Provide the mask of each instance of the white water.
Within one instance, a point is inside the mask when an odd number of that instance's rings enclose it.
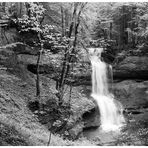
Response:
[[[90,51],[90,58],[92,66],[92,95],[91,95],[96,101],[99,107],[101,120],[101,126],[102,130],[106,131],[119,130],[125,122],[122,112],[122,105],[116,100],[114,98],[113,94],[110,93],[108,88],[107,67],[106,63],[101,61],[101,56],[102,48],[94,49],[92,48],[88,51]]]

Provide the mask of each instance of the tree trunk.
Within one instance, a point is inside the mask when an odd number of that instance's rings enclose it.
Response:
[[[39,103],[39,110],[43,109],[42,108],[42,106],[40,100],[40,78],[39,74],[40,68],[40,62],[41,56],[43,49],[43,43],[42,42],[40,33],[38,33],[38,36],[40,44],[40,48],[38,53],[37,64],[37,72],[36,77],[37,75],[36,84],[36,96],[37,100]]]
[[[36,84],[36,96],[39,101],[40,99],[40,83],[39,70],[40,63],[41,51],[38,52],[37,65],[37,72],[36,77],[37,75]]]
[[[112,39],[112,32],[113,24],[114,23],[110,22],[110,37],[109,35],[110,39],[111,41]]]
[[[49,139],[47,145],[48,147],[50,145],[51,139],[51,132],[50,130]]]
[[[61,7],[61,17],[62,21],[61,19],[62,23],[62,38],[65,34],[64,23],[64,13],[62,5]]]
[[[62,103],[63,93],[64,89],[64,85],[66,76],[67,66],[67,55],[68,57],[67,49],[65,49],[65,54],[63,63],[62,68],[61,76],[60,80],[58,84],[59,84],[58,89],[59,97],[58,95],[59,99],[59,105],[63,104]]]
[[[69,99],[69,110],[71,106],[71,102],[72,92],[72,84],[70,82],[70,86]],[[72,74],[73,76],[73,71],[74,63],[72,63],[71,72],[72,70]],[[72,76],[72,78],[73,78],[73,77]]]

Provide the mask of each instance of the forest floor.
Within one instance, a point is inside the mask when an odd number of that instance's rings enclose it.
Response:
[[[27,106],[29,101],[30,101],[33,94],[35,88],[33,86],[29,85],[24,81],[11,73],[5,70],[1,70],[0,73],[0,144],[3,145],[43,145],[47,145],[50,133],[50,132],[47,127],[43,126],[39,121],[39,120],[36,115],[31,112]],[[73,142],[69,140],[63,140],[60,136],[52,134],[51,141],[50,145],[61,145],[59,146],[66,145],[93,145],[88,140],[80,139],[77,141]]]

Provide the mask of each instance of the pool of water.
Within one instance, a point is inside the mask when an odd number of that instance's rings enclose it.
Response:
[[[88,129],[84,130],[83,135],[89,139],[90,140],[95,141],[97,145],[114,145],[114,143],[116,140],[117,138],[118,140],[118,135],[119,137],[121,133],[119,132],[121,131],[104,131],[100,128],[91,128],[93,129]]]
[[[83,135],[88,139],[96,143],[96,145],[104,146],[108,145],[106,146],[147,146],[148,144],[148,110],[144,110],[144,112],[140,114],[128,115],[126,118],[126,125],[124,125],[120,131],[112,131],[106,132],[102,130],[99,128],[86,129],[84,130]]]

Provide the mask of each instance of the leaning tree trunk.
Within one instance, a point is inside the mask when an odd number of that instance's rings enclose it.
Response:
[[[67,76],[70,70],[70,63],[72,63],[72,60],[75,53],[77,42],[78,29],[80,24],[80,18],[82,11],[86,4],[85,2],[84,4],[82,4],[80,9],[77,15],[77,19],[75,16],[74,20],[75,19],[74,23],[75,21],[74,26],[74,35],[73,48],[69,56],[68,61],[69,64],[67,66],[66,76]]]
[[[64,27],[65,29],[64,24],[64,13],[62,5],[61,7],[61,19],[62,23],[61,21],[62,25],[62,36],[63,38],[65,34],[65,30]]]
[[[65,81],[64,83],[66,77],[67,65],[67,58],[68,54],[67,56],[67,50],[65,49],[64,61],[63,62],[61,76],[59,83],[58,89],[59,93],[59,97],[58,95],[59,99],[59,105],[63,104],[62,103],[63,93],[64,89],[64,85]]]
[[[37,72],[36,77],[37,75],[36,80],[36,95],[37,101],[39,104],[39,110],[43,109],[42,108],[41,101],[39,100],[41,100],[40,96],[41,98],[40,93],[40,74],[39,76],[40,70],[40,62],[41,56],[43,49],[43,43],[42,42],[40,33],[38,33],[38,36],[40,44],[40,48],[38,53],[37,64]]]

